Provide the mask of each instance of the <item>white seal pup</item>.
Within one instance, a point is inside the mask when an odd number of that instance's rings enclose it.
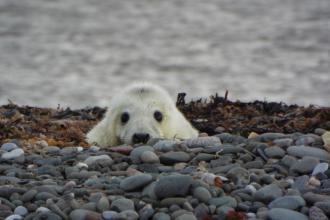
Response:
[[[174,102],[166,91],[159,86],[147,83],[140,83],[129,86],[113,97],[109,105],[105,116],[87,135],[87,141],[91,144],[96,144],[103,147],[115,146],[121,144],[128,144],[145,143],[152,138],[179,139],[184,139],[193,138],[198,136],[198,132],[186,119],[183,115],[176,107]]]

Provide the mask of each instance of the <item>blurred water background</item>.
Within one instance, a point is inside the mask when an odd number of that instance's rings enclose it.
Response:
[[[258,100],[279,101],[303,105],[313,104],[330,107],[330,0],[324,0],[159,0],[0,0],[0,104],[6,104],[8,99],[18,104],[54,107],[58,105],[76,108],[88,106],[105,106],[110,98],[120,89],[131,82],[145,80],[154,82],[163,86],[169,90],[175,100],[177,92],[187,92],[187,100],[208,96],[217,92],[222,96],[228,88],[230,99],[246,101]]]

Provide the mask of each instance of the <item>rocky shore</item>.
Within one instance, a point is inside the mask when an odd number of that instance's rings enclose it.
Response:
[[[144,145],[130,146],[124,145],[106,149],[88,145],[83,138],[83,134],[102,117],[105,109],[95,108],[80,111],[45,109],[26,107],[19,107],[12,104],[0,107],[0,219],[12,220],[19,219],[59,219],[86,220],[111,219],[191,220],[197,219],[204,220],[218,219],[239,220],[243,219],[300,220],[306,219],[319,220],[328,219],[330,215],[330,172],[329,165],[330,157],[329,108],[304,108],[296,106],[274,105],[271,109],[263,108],[256,104],[232,102],[222,99],[218,102],[210,102],[178,103],[180,108],[198,129],[204,131],[199,138],[182,141],[153,139]],[[304,125],[291,122],[307,118]],[[285,127],[293,132],[277,132]],[[254,126],[256,116],[259,120],[259,126]],[[278,120],[268,124],[275,116]],[[255,117],[248,116],[250,112],[254,112]],[[256,130],[262,128],[268,131],[262,132]],[[275,123],[283,123],[285,118],[285,124],[279,126]],[[206,114],[212,110],[214,115]],[[219,117],[228,117],[220,121]],[[264,102],[264,107],[270,104]]]

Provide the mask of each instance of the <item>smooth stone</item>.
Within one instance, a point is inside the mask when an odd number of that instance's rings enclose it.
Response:
[[[329,169],[329,164],[327,163],[320,163],[316,165],[313,170],[312,175],[313,176],[314,176],[320,173],[323,173]]]
[[[280,139],[277,139],[273,141],[274,144],[279,147],[284,148],[291,146],[293,142],[293,139],[289,138],[284,138]]]
[[[140,163],[141,161],[141,156],[144,152],[149,151],[154,152],[154,149],[150,146],[139,146],[141,147],[137,147],[132,150],[130,154],[130,157],[133,163]]]
[[[102,214],[102,218],[105,220],[112,220],[114,217],[115,216],[119,213],[118,212],[112,211],[104,211]]]
[[[32,219],[35,220],[45,220],[43,219],[52,220],[60,220],[65,219],[56,214],[50,211],[47,212],[43,212],[37,213],[37,215]]]
[[[221,206],[217,207],[216,212],[219,216],[227,216],[229,212],[231,212],[235,210],[231,207],[229,207],[225,205],[223,206]]]
[[[2,145],[0,149],[1,150],[8,152],[13,150],[19,148],[15,143],[6,143],[2,144]]]
[[[44,147],[44,151],[49,154],[58,154],[59,153],[61,149],[59,147],[53,146],[49,146],[45,148]]]
[[[187,199],[186,198],[178,197],[170,197],[163,199],[160,203],[161,207],[166,207],[170,206],[174,204],[181,206],[186,202],[187,202]]]
[[[1,156],[2,159],[11,160],[11,159],[15,159],[19,157],[24,155],[24,153],[23,149],[19,148],[13,150],[12,151],[3,153]]]
[[[282,159],[281,162],[284,166],[289,167],[290,167],[295,163],[297,162],[297,158],[294,157],[289,155],[285,155]]]
[[[312,146],[315,142],[316,141],[314,137],[307,135],[302,135],[304,136],[300,136],[295,142],[295,145],[300,146],[298,145]]]
[[[112,219],[117,220],[137,220],[139,217],[138,213],[134,212],[136,211],[130,210],[127,210],[123,211],[114,216],[114,218]]]
[[[111,203],[110,209],[116,211],[121,212],[127,210],[135,210],[134,206],[134,202],[132,200],[124,198],[120,198],[115,200]]]
[[[245,143],[247,139],[241,136],[237,135],[235,135],[227,133],[222,133],[214,136],[218,137],[223,143],[227,143],[236,144]]]
[[[326,160],[326,161],[330,160],[330,153],[322,149],[317,148],[313,147],[303,146],[290,146],[287,150],[288,154],[293,156],[300,157],[309,156],[318,158],[321,160]]]
[[[305,175],[303,176],[301,176],[297,177],[292,185],[292,188],[295,189],[300,190],[298,191],[303,192],[308,189],[307,184],[308,186],[309,176]]]
[[[183,196],[185,196],[188,192],[193,180],[191,176],[172,174],[174,175],[165,176],[161,177],[156,183],[155,188],[155,195],[160,199],[168,197]]]
[[[267,185],[258,190],[254,195],[255,200],[263,202],[269,202],[277,198],[282,196],[283,194],[282,190],[276,185],[274,184],[270,184],[272,185]]]
[[[330,201],[330,196],[328,195],[318,194],[311,192],[305,192],[307,193],[303,194],[303,198],[309,203],[313,204],[317,202]]]
[[[159,161],[159,158],[154,152],[150,151],[146,151],[142,153],[140,157],[141,161],[144,163],[159,163],[160,159]]]
[[[207,189],[203,187],[196,187],[194,190],[193,194],[195,198],[196,198],[200,201],[206,203],[212,198],[212,196],[208,189]]]
[[[319,162],[320,161],[316,158],[312,157],[305,157],[299,160],[290,167],[290,171],[301,174],[310,174]]]
[[[169,216],[167,213],[161,212],[157,212],[153,217],[152,220],[171,220],[170,214]]]
[[[14,214],[17,214],[21,216],[25,216],[28,212],[28,210],[23,206],[17,206],[14,211]]]
[[[120,188],[121,188],[126,191],[131,191],[136,190],[145,186],[151,182],[152,180],[152,176],[149,174],[140,174],[138,175],[127,177],[123,180],[122,180],[120,184]]]
[[[263,142],[267,142],[274,141],[276,139],[280,139],[287,138],[287,135],[282,133],[274,133],[268,132],[270,133],[265,133],[261,134],[254,139],[257,141]]]
[[[184,152],[178,151],[171,151],[166,153],[165,153],[160,156],[160,162],[166,165],[171,165],[177,163],[184,162],[188,162],[190,159],[190,155]]]
[[[32,189],[26,192],[22,195],[21,199],[24,203],[27,202],[31,201],[35,196],[38,192],[37,191],[37,190]]]
[[[153,148],[157,151],[166,152],[174,150],[174,149],[177,144],[177,142],[176,141],[168,140],[162,140],[158,141],[155,145],[154,143]]]
[[[208,201],[209,205],[215,205],[216,207],[225,206],[235,208],[237,205],[237,201],[233,197],[227,196],[221,196],[223,197],[213,198],[212,198]]]
[[[93,218],[93,220],[100,220],[102,219],[101,214],[88,210],[80,209],[76,209],[72,211],[69,216],[70,220],[80,220],[91,219],[92,216]]]
[[[268,218],[271,220],[308,220],[308,218],[307,216],[302,214],[298,212],[287,209],[281,208],[274,208],[269,211],[268,212]]]
[[[108,198],[104,196],[102,196],[99,201],[98,201],[96,205],[97,209],[101,212],[108,210],[110,206]]]
[[[314,206],[310,208],[309,211],[309,219],[312,220],[328,220],[327,216],[326,216],[322,210],[315,206]]]
[[[156,200],[157,198],[155,194],[154,189],[156,184],[155,180],[154,182],[152,182],[148,185],[145,187],[144,188],[142,192],[142,196],[146,196],[152,199]]]
[[[305,206],[306,204],[305,200],[300,196],[282,196],[284,197],[280,197],[274,200],[268,205],[270,209],[275,208],[282,208],[294,210],[299,208]]]
[[[85,158],[84,163],[88,165],[89,166],[93,165],[95,163],[99,162],[103,163],[101,164],[106,163],[110,165],[114,162],[113,161],[111,157],[107,155],[100,155],[96,156],[89,156],[86,160]]]
[[[267,156],[270,158],[281,158],[285,155],[285,151],[281,148],[276,146],[272,147],[269,147],[264,150],[264,152],[266,155]]]
[[[151,219],[151,218],[153,215],[155,211],[150,204],[145,205],[142,209],[139,210],[139,220],[146,220]]]
[[[194,216],[195,215],[191,213],[191,214],[186,213],[184,214],[183,214],[179,216],[176,218],[174,219],[177,220],[196,220],[198,219]]]
[[[12,215],[11,215],[5,218],[5,220],[19,220],[23,219],[23,217],[19,215],[15,214],[14,214]]]
[[[250,180],[250,172],[247,170],[241,167],[232,167],[228,172],[226,176],[227,177],[232,180],[235,184],[240,186],[244,186],[248,184],[249,184]]]
[[[324,201],[320,202],[317,202],[313,205],[321,209],[326,215],[330,215],[330,201]]]
[[[41,213],[46,212],[50,212],[50,209],[49,209],[45,207],[41,207],[43,206],[39,207],[36,209],[36,213],[40,213],[39,212]]]
[[[216,136],[206,136],[208,137],[203,137],[191,138],[183,141],[182,143],[186,145],[189,148],[199,148],[199,147],[203,148],[211,146],[217,146],[221,145],[221,140]]]

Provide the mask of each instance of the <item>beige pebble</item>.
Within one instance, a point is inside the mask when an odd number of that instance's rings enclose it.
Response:
[[[330,152],[330,132],[328,131],[326,131],[322,136],[322,141],[323,139],[325,149]]]

